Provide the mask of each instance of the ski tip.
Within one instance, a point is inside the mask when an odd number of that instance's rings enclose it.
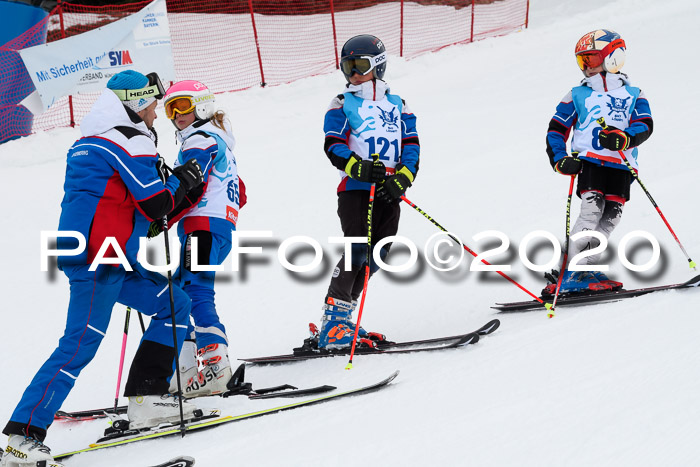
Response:
[[[479,330],[478,329],[477,334],[482,335],[487,335],[492,333],[500,327],[500,320],[498,319],[494,319],[490,321]]]
[[[479,342],[479,332],[474,332],[472,333],[466,334],[454,343],[445,348],[456,347],[460,347]]]
[[[188,456],[181,456],[172,459],[162,464],[157,465],[151,467],[193,467],[195,464],[195,458]]]
[[[388,379],[388,383],[392,382],[398,376],[400,372],[401,371],[397,369],[395,372],[390,375]]]

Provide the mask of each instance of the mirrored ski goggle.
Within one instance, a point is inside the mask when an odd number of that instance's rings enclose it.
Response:
[[[577,64],[581,70],[589,68],[595,68],[602,65],[604,61],[604,56],[602,51],[586,51],[588,52],[583,52],[576,55]]]
[[[195,109],[195,105],[190,97],[186,96],[176,98],[165,103],[165,110],[166,118],[170,119],[174,119],[176,113],[181,115],[190,113]]]
[[[346,57],[341,60],[340,67],[345,76],[351,76],[355,73],[362,75],[366,75],[378,66],[386,62],[387,58],[386,53],[382,53],[382,54],[375,56]]]
[[[139,89],[112,90],[121,101],[126,101],[137,100],[143,98],[148,98],[152,97],[158,100],[163,98],[165,91],[159,78],[157,73],[153,72],[146,75],[149,81],[146,87]]]

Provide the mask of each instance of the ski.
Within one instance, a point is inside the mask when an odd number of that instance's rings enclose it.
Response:
[[[580,306],[606,302],[612,302],[640,296],[656,292],[692,288],[700,286],[700,274],[684,283],[659,286],[627,290],[623,289],[617,291],[585,293],[581,293],[566,295],[560,295],[557,301],[557,308],[567,306]],[[492,308],[504,312],[514,312],[544,309],[544,306],[537,300],[505,303],[496,303]],[[551,302],[552,297],[547,297],[544,301],[550,300]]]
[[[185,433],[197,432],[227,424],[268,415],[307,406],[318,404],[351,396],[370,393],[386,387],[399,375],[398,369],[386,378],[376,383],[336,393],[325,395],[288,404],[245,414],[224,416],[191,423],[185,426]],[[117,439],[111,439],[105,442],[97,442],[86,448],[64,453],[53,457],[57,460],[62,460],[77,454],[153,439],[182,435],[179,424],[175,424],[142,431],[137,434]]]
[[[332,391],[338,388],[334,386],[326,385],[322,385],[313,388],[271,392],[270,393],[257,391],[255,393],[248,396],[249,399],[259,399],[282,398],[292,398],[301,396],[318,394]]]
[[[195,465],[195,459],[191,457],[187,456],[181,456],[169,460],[169,461],[150,467],[191,467]]]
[[[421,340],[402,342],[378,342],[378,349],[359,347],[355,349],[355,355],[379,355],[409,353],[441,350],[461,347],[478,342],[480,336],[491,334],[501,325],[499,319],[494,319],[475,331],[459,335]],[[349,355],[351,349],[336,349],[332,350],[314,350],[306,352],[297,352],[290,354],[263,357],[247,358],[239,359],[248,363],[261,364],[286,363],[328,357]]]
[[[90,410],[68,412],[70,411],[57,411],[54,416],[54,421],[86,421],[95,419],[108,417],[110,414],[119,415],[127,413],[127,405],[116,407],[116,410],[112,407]]]
[[[300,389],[291,385],[287,384],[270,388],[263,388],[251,391],[247,395],[249,399],[291,398],[325,393],[336,389],[336,387],[328,385],[323,385],[315,387]],[[124,405],[116,408],[112,407],[90,410],[69,412],[65,411],[57,411],[54,417],[54,421],[69,422],[86,421],[103,418],[107,418],[111,415],[122,415],[127,413],[128,406]],[[226,393],[222,397],[229,397]]]

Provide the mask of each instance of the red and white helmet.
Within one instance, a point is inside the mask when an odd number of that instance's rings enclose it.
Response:
[[[166,92],[163,100],[167,119],[174,119],[176,113],[185,114],[194,111],[195,118],[201,120],[207,120],[213,116],[215,111],[214,105],[215,99],[214,95],[203,83],[193,80],[185,80],[173,84]]]
[[[625,54],[626,46],[624,41],[619,34],[613,31],[601,29],[590,32],[581,37],[577,43],[575,53],[578,65],[582,71],[588,68],[595,68],[602,65],[603,69],[610,73],[618,73],[625,62]]]

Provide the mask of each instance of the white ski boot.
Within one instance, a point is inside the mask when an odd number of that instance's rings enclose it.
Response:
[[[199,349],[198,356],[201,360],[202,364],[202,370],[198,372],[195,376],[187,380],[184,390],[184,397],[189,398],[222,394],[228,390],[227,383],[231,380],[232,372],[228,355],[226,344],[211,344]]]
[[[184,391],[188,381],[197,376],[198,370],[197,350],[195,341],[184,341],[179,357],[180,371],[180,377],[181,385]],[[178,390],[177,379],[177,375],[174,373],[170,381],[169,392],[172,394],[177,394]]]
[[[47,467],[64,467],[64,464],[54,460],[48,447],[41,442],[33,438],[13,434],[8,437],[8,444],[0,462],[0,466],[5,467],[19,467],[43,465]]]
[[[172,394],[159,395],[131,396],[129,399],[127,414],[129,421],[129,429],[137,429],[153,427],[157,426],[162,423],[178,423],[180,420],[180,413],[178,397]],[[196,416],[195,411],[199,409],[193,404],[183,399],[182,403],[184,420],[192,419]]]

